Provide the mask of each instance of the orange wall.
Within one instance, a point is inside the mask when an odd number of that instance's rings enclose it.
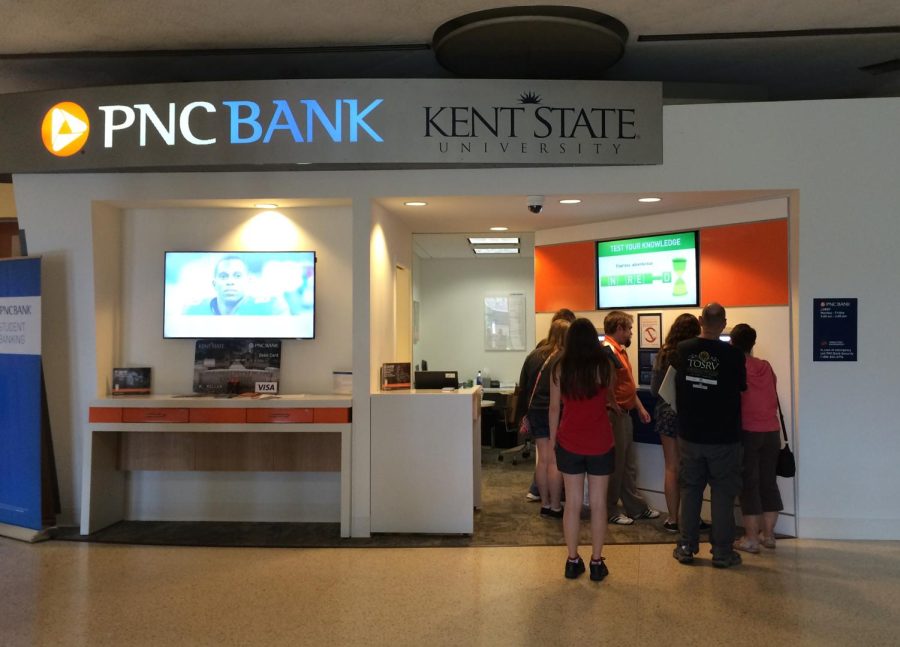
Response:
[[[700,303],[718,301],[727,306],[787,305],[789,297],[788,286],[788,220],[775,220],[700,229]],[[594,240],[535,247],[535,312],[553,312],[563,307],[578,311],[596,310],[596,265]]]
[[[787,305],[789,300],[788,237],[788,221],[784,219],[702,229],[700,233],[700,304],[717,301],[727,306]]]
[[[594,310],[596,306],[595,286],[596,263],[594,253],[594,241],[581,242],[539,247],[535,247],[535,312],[553,312],[564,307],[577,311]]]

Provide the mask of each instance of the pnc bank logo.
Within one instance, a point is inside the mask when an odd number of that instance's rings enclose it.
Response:
[[[75,154],[83,148],[88,138],[90,131],[90,123],[86,112],[81,106],[73,102],[59,102],[51,108],[45,115],[42,124],[41,133],[44,146],[52,154],[59,157],[67,157]]]

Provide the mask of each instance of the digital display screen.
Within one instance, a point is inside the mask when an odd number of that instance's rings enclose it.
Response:
[[[699,302],[699,260],[697,231],[684,232],[597,242],[597,309],[662,307],[673,306],[697,306]]]
[[[283,338],[312,339],[315,333],[315,279],[316,255],[313,251],[267,252],[254,251],[218,252],[165,252],[164,317],[164,338]]]

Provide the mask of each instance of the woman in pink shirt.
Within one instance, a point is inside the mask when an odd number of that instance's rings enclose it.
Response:
[[[767,548],[775,548],[774,528],[780,511],[783,507],[776,479],[776,465],[780,447],[780,441],[776,379],[773,369],[767,361],[753,357],[751,352],[756,340],[756,330],[744,323],[734,326],[731,332],[731,343],[746,354],[747,389],[742,395],[742,419],[744,454],[743,461],[743,488],[740,497],[745,535],[735,542],[735,549],[758,554],[760,543]]]

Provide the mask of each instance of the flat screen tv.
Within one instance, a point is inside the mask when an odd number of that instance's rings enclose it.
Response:
[[[698,236],[696,231],[688,231],[634,238],[599,241],[596,246],[597,264],[597,309],[629,309],[676,306],[697,306],[699,302],[699,259]]]
[[[315,278],[316,256],[314,251],[171,251],[165,253],[164,338],[278,338],[313,339],[315,332]]]

